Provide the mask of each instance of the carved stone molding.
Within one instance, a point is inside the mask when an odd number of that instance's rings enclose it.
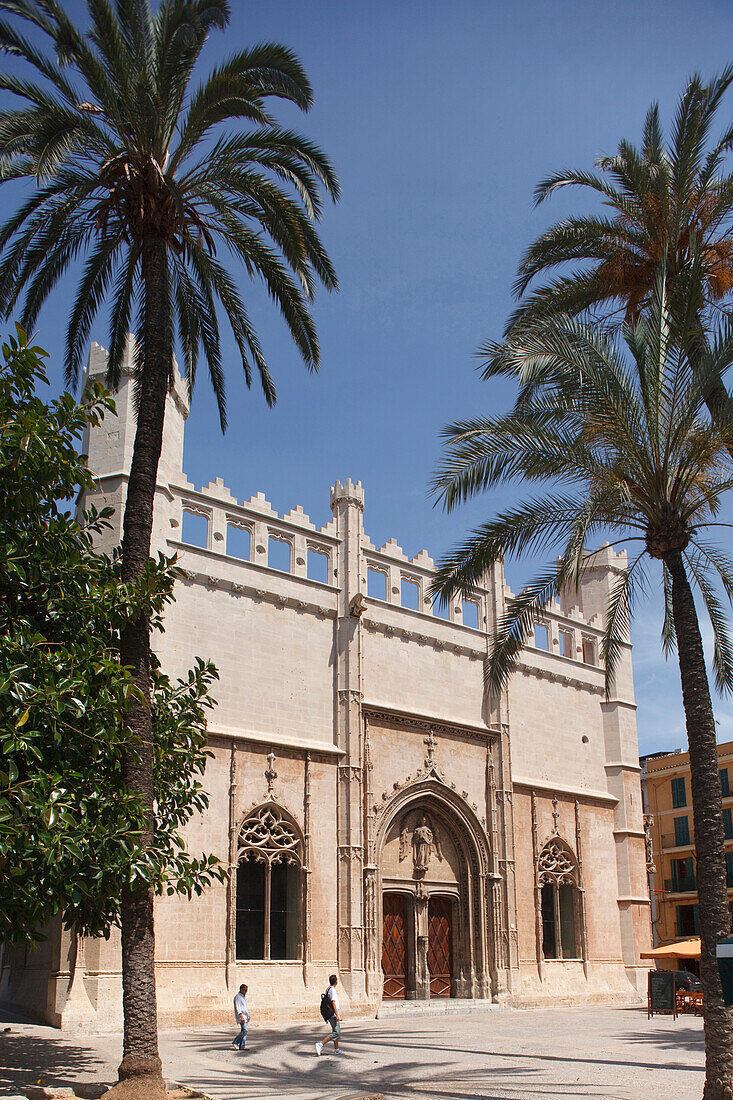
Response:
[[[338,775],[339,781],[349,782],[353,781],[361,783],[362,777],[362,770],[360,767],[352,765],[338,765]]]
[[[516,670],[536,678],[565,686],[572,687],[577,690],[605,696],[605,687],[588,683],[575,677],[550,671],[519,662]]]
[[[464,656],[472,660],[485,660],[486,652],[484,647],[478,648],[449,641],[443,638],[433,637],[421,631],[402,628],[388,623],[383,623],[371,617],[362,620],[363,624],[367,630],[376,633],[382,633],[388,636],[397,636],[407,641],[416,641],[420,644],[429,645],[437,649],[453,652],[459,656]],[[439,620],[444,626],[445,620]],[[398,589],[394,594],[398,594]]]
[[[400,711],[386,709],[382,707],[375,707],[367,703],[363,705],[363,713],[372,723],[382,721],[401,727],[424,731],[426,735],[431,732],[457,737],[479,740],[483,742],[496,740],[500,735],[499,729],[491,727],[482,728],[474,726],[463,725],[459,723],[449,724],[427,716]]]
[[[363,847],[358,845],[339,845],[339,859],[343,862],[350,862],[356,860],[363,863],[364,855]]]
[[[230,581],[212,574],[185,569],[180,569],[180,579],[186,584],[198,584],[210,589],[228,590],[237,595],[247,595],[254,599],[271,603],[279,609],[288,608],[315,615],[321,618],[337,618],[337,609],[327,607],[316,602],[296,597],[268,591],[260,587],[243,583]]]

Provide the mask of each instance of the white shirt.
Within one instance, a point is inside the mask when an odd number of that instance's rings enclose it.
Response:
[[[248,1023],[250,1019],[247,1003],[246,996],[239,991],[234,998],[234,1008],[236,1023],[241,1024],[240,1014],[244,1016],[245,1022]]]
[[[327,993],[327,998],[331,1001],[336,1012],[340,1018],[340,1009],[338,995],[337,995],[335,987],[330,984]]]

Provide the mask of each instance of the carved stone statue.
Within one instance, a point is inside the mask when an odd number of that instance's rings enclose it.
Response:
[[[414,876],[419,877],[424,876],[428,869],[430,860],[434,853],[439,860],[443,858],[438,835],[430,819],[426,813],[422,812],[417,815],[406,815],[403,820],[400,834],[399,861],[404,859],[410,845],[410,821],[412,817],[412,832],[411,841]]]

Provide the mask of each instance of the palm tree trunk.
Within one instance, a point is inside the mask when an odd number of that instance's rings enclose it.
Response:
[[[701,638],[694,600],[680,550],[671,550],[664,557],[672,578],[672,606],[679,661],[689,749],[697,870],[701,948],[700,968],[703,991],[703,1010],[706,1056],[706,1077],[703,1100],[729,1100],[733,1093],[733,1020],[731,1011],[724,1005],[715,952],[717,942],[729,934],[730,920],[728,911],[721,795],[714,719]]]
[[[166,245],[158,239],[148,243],[143,258],[145,305],[142,339],[143,368],[141,372],[136,434],[126,500],[122,548],[122,574],[125,581],[141,576],[150,556],[154,498],[158,465],[161,452],[165,406],[172,351]],[[154,955],[155,951],[153,890],[149,888],[125,887],[121,905],[124,1036],[123,1058],[118,1072],[120,1080],[147,1075],[162,1079],[162,1068],[158,1050]],[[142,843],[149,844],[153,838],[153,753],[150,705],[150,652],[149,619],[145,614],[125,629],[121,641],[122,664],[131,666],[135,683],[146,702],[133,704],[125,719],[132,746],[124,755],[123,776],[126,787],[140,794],[148,819],[148,829]]]

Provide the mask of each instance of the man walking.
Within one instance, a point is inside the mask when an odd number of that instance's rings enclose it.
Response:
[[[232,1043],[233,1048],[238,1050],[244,1052],[245,1048],[250,1017],[247,1004],[246,995],[248,988],[247,984],[242,984],[234,998],[234,1005],[235,1019],[240,1029],[239,1033]]]
[[[334,1053],[343,1055],[343,1051],[339,1047],[340,1029],[340,1011],[339,1000],[336,990],[338,979],[336,974],[329,976],[329,988],[322,996],[322,1004],[321,1011],[331,1028],[331,1034],[322,1042],[315,1042],[316,1055],[321,1056],[323,1048],[328,1042],[332,1041],[334,1045]]]

